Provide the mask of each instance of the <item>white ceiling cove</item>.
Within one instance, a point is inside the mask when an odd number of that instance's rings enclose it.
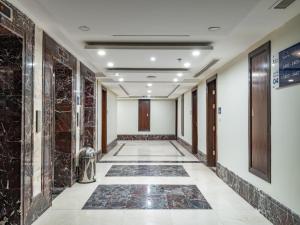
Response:
[[[103,83],[120,97],[136,97],[148,95],[147,90],[151,89],[151,96],[171,98],[177,97],[198,83],[202,76],[195,79],[192,77],[213,59],[219,59],[219,62],[205,73],[210,73],[226,63],[257,41],[295,16],[300,12],[300,1],[295,1],[291,6],[284,10],[277,10],[270,8],[277,0],[108,0],[14,0],[10,1],[27,14],[49,34],[94,71],[105,75]],[[106,56],[99,56],[96,49],[85,49],[86,41],[131,42],[212,42],[213,50],[200,50],[200,55],[196,57],[192,55],[192,50],[163,49],[106,49]],[[188,61],[191,65],[187,72],[184,72],[182,77],[177,77],[177,71],[168,72],[138,71],[119,71],[117,77],[115,71],[107,71],[107,62],[113,62],[115,68],[184,68],[184,63]],[[84,32],[77,28],[81,26],[88,26],[90,30]],[[208,31],[211,26],[222,27],[217,31]],[[150,88],[145,85],[150,82],[154,85]],[[149,57],[155,57],[156,61],[152,62]],[[123,78],[125,80],[120,83],[119,78]],[[173,82],[174,78],[178,78],[178,82]],[[146,78],[149,76],[155,76],[155,78]]]

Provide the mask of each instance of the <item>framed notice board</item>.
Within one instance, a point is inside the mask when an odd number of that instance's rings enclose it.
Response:
[[[279,87],[283,87],[291,85],[298,83],[300,83],[300,42],[284,50],[279,53]]]

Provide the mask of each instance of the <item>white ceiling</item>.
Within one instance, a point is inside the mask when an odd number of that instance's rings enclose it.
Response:
[[[296,0],[290,7],[284,10],[269,9],[278,0],[108,0],[17,0],[10,1],[27,14],[53,37],[97,73],[102,73],[107,77],[102,81],[105,85],[121,97],[138,96],[147,96],[147,81],[153,83],[151,96],[176,97],[195,85],[204,76],[200,76],[197,80],[192,80],[193,76],[204,66],[213,59],[221,60],[206,73],[210,73],[226,63],[257,41],[295,16],[300,12],[300,1]],[[209,41],[213,42],[214,50],[202,50],[200,57],[194,57],[191,50],[106,50],[106,56],[102,57],[97,54],[97,50],[89,50],[84,48],[85,41],[137,41],[192,42]],[[112,61],[116,67],[143,68],[183,68],[183,62],[191,62],[191,67],[177,83],[173,82],[177,72],[168,73],[136,72],[120,72],[120,77],[106,70],[106,63]],[[209,26],[219,26],[223,29],[214,32],[208,31]],[[83,25],[90,27],[90,31],[84,32],[77,28]],[[146,35],[146,36],[133,37],[115,36],[116,35]],[[148,35],[181,35],[177,36],[152,37]],[[156,75],[155,79],[146,79],[150,75]],[[152,56],[156,57],[156,62],[149,61]],[[125,78],[123,82],[118,82],[119,77]],[[177,87],[176,91],[172,95],[168,95]],[[177,58],[183,58],[180,64]],[[128,92],[129,96],[124,92],[123,88]]]

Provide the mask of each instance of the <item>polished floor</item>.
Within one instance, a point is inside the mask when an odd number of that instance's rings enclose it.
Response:
[[[71,188],[65,190],[53,201],[53,206],[42,215],[34,224],[35,225],[114,225],[197,225],[201,224],[210,225],[272,225],[267,220],[217,177],[215,173],[203,164],[197,162],[196,158],[176,142],[171,143],[167,141],[131,141],[121,142],[115,148],[102,158],[102,163],[97,163],[97,182],[89,184],[76,184]],[[166,191],[171,191],[174,196],[185,195],[185,201],[189,200],[188,195],[197,195],[207,207],[190,207],[182,205],[178,206],[175,200],[172,208],[172,203],[168,203],[167,199],[161,201],[155,196],[145,194],[149,189],[164,190],[161,196],[168,197]],[[148,173],[145,165],[172,165],[182,166],[189,176],[156,176],[155,171],[161,169],[160,167],[152,168],[153,174]],[[106,176],[113,166],[128,166],[132,164],[136,167],[127,168],[128,173],[124,172],[120,173],[126,176]],[[134,190],[139,190],[133,205],[127,204],[129,197],[121,201],[120,196],[125,193],[135,194]],[[122,208],[115,209],[111,203],[112,198],[117,205],[125,201]],[[146,201],[157,204],[158,208],[145,207]],[[102,198],[104,190],[109,194]],[[138,176],[132,176],[137,170]],[[188,192],[183,192],[186,186]],[[141,175],[144,171],[145,176]],[[179,203],[183,202],[182,198]]]

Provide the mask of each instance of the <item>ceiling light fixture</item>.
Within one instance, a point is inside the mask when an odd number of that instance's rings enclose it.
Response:
[[[150,94],[150,93],[153,91],[149,90],[146,92]]]
[[[178,78],[179,77],[182,77],[183,75],[183,73],[177,73]]]
[[[118,77],[119,75],[119,73],[117,73],[114,75]]]
[[[174,82],[178,82],[178,78],[174,78],[173,80]]]
[[[196,57],[200,55],[200,51],[198,50],[194,50],[192,53],[192,55]]]
[[[184,62],[184,67],[187,68],[189,68],[191,65],[191,63],[187,62],[185,64]]]
[[[221,29],[221,27],[216,26],[212,26],[207,29],[210,31],[217,31]]]
[[[293,81],[294,83],[294,79],[289,79],[288,82],[292,83]]]
[[[90,29],[88,26],[84,25],[80,26],[79,25],[78,29],[85,32],[89,31]]]
[[[148,87],[152,87],[152,83],[148,83],[147,85]]]
[[[119,78],[119,80],[118,78],[119,82],[123,82],[124,80],[124,78]]]
[[[157,61],[156,60],[156,57],[152,57],[149,59],[153,62]]]
[[[107,66],[111,68],[112,67],[114,67],[114,63],[113,62],[109,62],[108,61]]]
[[[105,56],[106,55],[106,51],[102,50],[99,50],[98,53],[98,55],[103,56]]]

